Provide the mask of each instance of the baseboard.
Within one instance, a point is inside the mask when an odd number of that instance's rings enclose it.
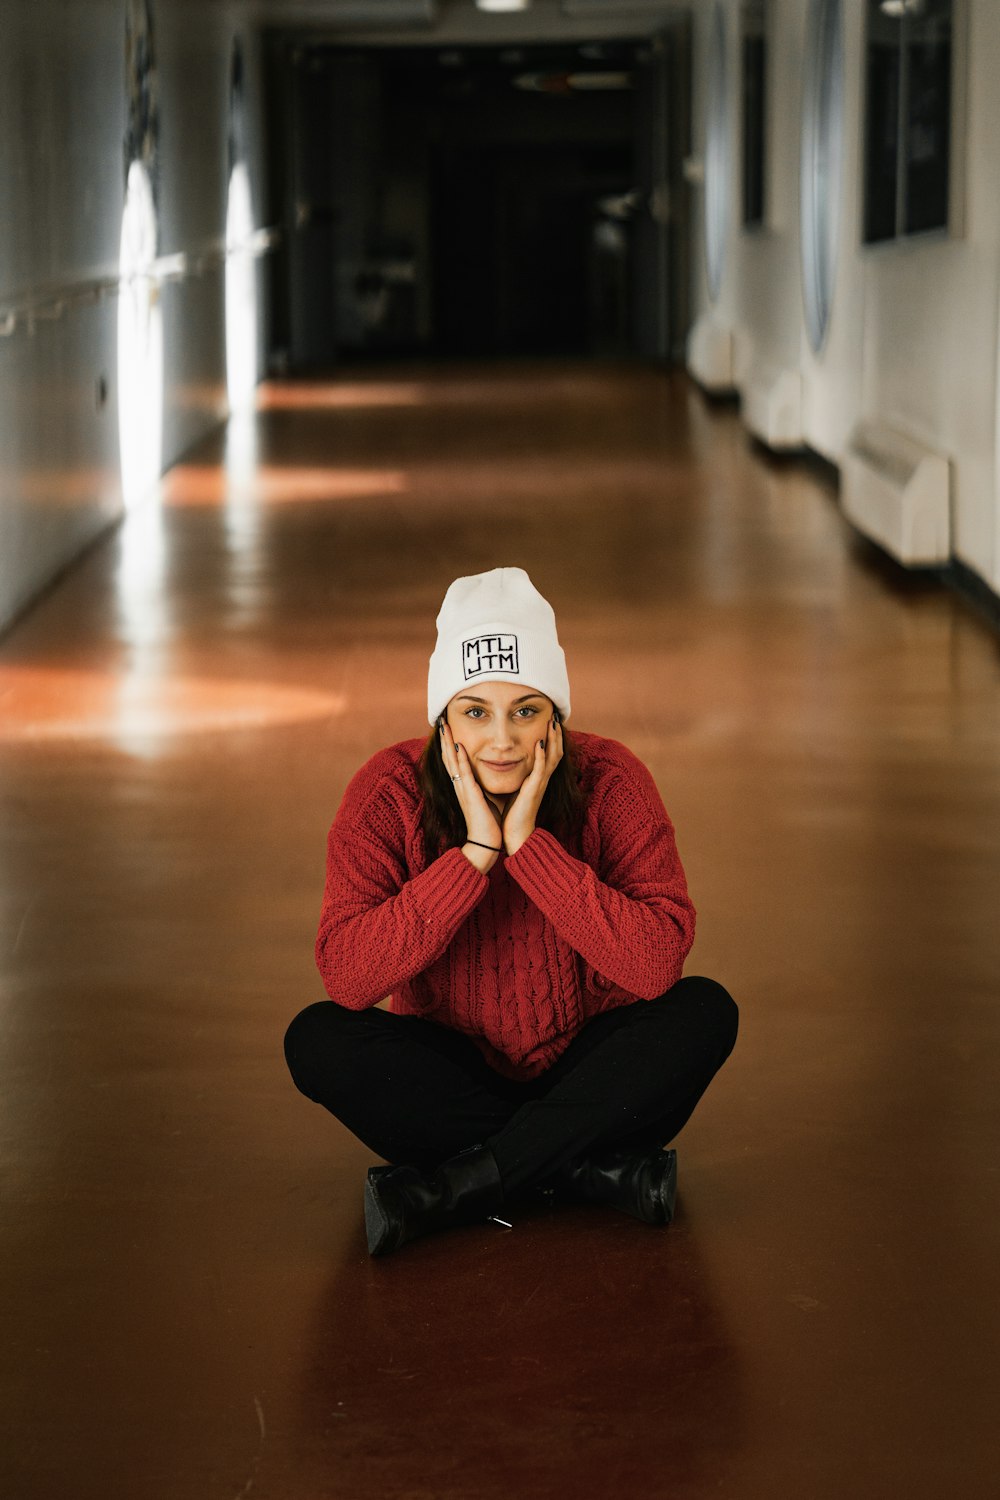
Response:
[[[939,571],[942,581],[965,599],[981,617],[985,619],[996,631],[1000,632],[1000,597],[977,572],[959,559],[954,558]]]

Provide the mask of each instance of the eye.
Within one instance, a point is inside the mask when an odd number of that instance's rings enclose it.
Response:
[[[464,711],[464,717],[472,718],[475,716],[483,714],[484,710],[479,707],[471,707]]]
[[[530,718],[536,716],[540,711],[537,706],[529,705],[524,705],[517,710],[518,714],[523,714]]]

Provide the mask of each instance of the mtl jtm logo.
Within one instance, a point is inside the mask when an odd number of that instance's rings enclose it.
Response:
[[[463,641],[463,666],[466,680],[486,672],[500,672],[518,674],[518,646],[516,634],[496,634]]]

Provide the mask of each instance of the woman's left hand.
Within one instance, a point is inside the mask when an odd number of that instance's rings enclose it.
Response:
[[[544,741],[536,741],[533,768],[515,796],[507,806],[502,821],[502,834],[505,851],[509,855],[515,854],[535,828],[537,814],[550,778],[563,755],[563,739],[561,722],[554,718],[550,722]]]

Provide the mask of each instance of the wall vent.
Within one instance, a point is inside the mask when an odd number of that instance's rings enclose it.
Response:
[[[948,562],[950,555],[950,465],[943,455],[878,421],[860,422],[852,431],[841,465],[841,505],[846,516],[861,531],[907,566],[927,566]]]
[[[773,451],[793,451],[803,447],[802,417],[802,378],[797,370],[782,369],[761,363],[752,366],[742,389],[741,411],[745,424],[755,437]]]
[[[686,362],[689,373],[704,389],[714,394],[730,393],[736,389],[734,374],[734,342],[732,330],[719,323],[709,315],[704,315],[697,320],[688,334],[686,350]]]

